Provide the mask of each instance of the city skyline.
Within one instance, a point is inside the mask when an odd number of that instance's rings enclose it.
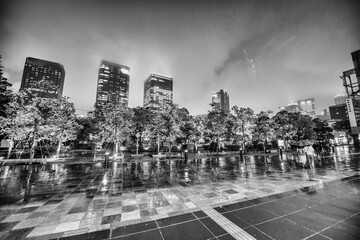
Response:
[[[129,94],[129,107],[143,106],[143,82],[150,73],[157,72],[174,78],[174,103],[187,108],[192,115],[202,114],[210,110],[211,94],[223,88],[229,93],[231,105],[253,108],[255,112],[270,110],[277,111],[278,107],[300,99],[315,98],[317,112],[332,105],[334,96],[345,92],[339,77],[343,71],[354,68],[350,53],[359,49],[359,20],[355,1],[278,1],[269,3],[268,1],[171,1],[106,1],[77,1],[22,1],[4,1],[0,4],[4,12],[1,17],[0,29],[3,34],[0,43],[4,73],[15,90],[19,90],[24,63],[27,56],[60,63],[64,66],[66,73],[63,95],[69,97],[77,109],[91,110],[95,102],[99,62],[103,59],[131,67],[131,76]]]

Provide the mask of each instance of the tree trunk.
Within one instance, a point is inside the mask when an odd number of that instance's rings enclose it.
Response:
[[[114,149],[114,155],[118,156],[117,155],[119,150],[119,143],[117,142],[115,142]]]
[[[56,156],[59,157],[60,151],[61,150],[61,143],[62,143],[61,140],[58,141],[58,147],[57,147]],[[61,139],[61,138],[60,138]]]
[[[36,135],[34,131],[33,136],[33,138],[30,150],[30,164],[31,164],[34,158],[35,153],[36,139]]]
[[[9,159],[11,155],[12,147],[13,149],[14,142],[15,141],[11,140],[9,149],[8,150],[7,159]]]

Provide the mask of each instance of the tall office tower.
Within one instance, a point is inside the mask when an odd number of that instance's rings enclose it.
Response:
[[[55,98],[59,99],[62,97],[65,74],[64,66],[58,63],[57,63],[39,59],[28,57],[27,56],[25,64],[21,83],[20,90],[28,89],[35,94],[40,97],[49,98]],[[52,89],[42,89],[37,83],[42,80],[50,82],[59,89],[56,90]]]
[[[119,97],[118,101],[128,108],[129,88],[130,68],[126,66],[106,61],[102,60],[100,64],[99,68],[97,88],[96,105],[101,105],[105,103],[110,100],[111,94],[117,93]]]
[[[150,74],[147,78],[144,83],[144,93],[143,106],[146,107],[151,107],[160,108],[160,109],[169,104],[173,104],[173,78],[157,74]]]
[[[225,110],[230,111],[229,96],[227,92],[225,90],[221,89],[220,91],[212,94],[212,105],[217,109],[221,109]]]
[[[316,116],[315,109],[315,99],[313,98],[309,98],[307,99],[299,100],[297,101],[300,107],[301,113],[304,114],[311,116]]]

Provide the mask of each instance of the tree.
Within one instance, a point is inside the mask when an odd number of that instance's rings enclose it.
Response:
[[[75,118],[76,123],[81,126],[80,129],[78,129],[76,138],[75,143],[75,148],[78,149],[79,147],[83,147],[79,144],[82,143],[87,143],[91,142],[91,137],[92,135],[95,131],[95,118],[91,117],[91,115],[86,116],[88,117],[82,118],[84,117],[79,118]]]
[[[178,138],[181,137],[181,133],[180,129],[181,123],[181,118],[182,110],[180,110],[178,105],[174,104],[169,104],[171,105],[167,105],[164,109],[160,111],[159,116],[159,120],[160,126],[159,124],[160,129],[156,130],[160,133],[160,136],[162,136],[162,140],[164,140],[168,141],[170,145]],[[170,146],[169,152],[171,151],[171,147]]]
[[[342,120],[340,121],[336,121],[333,125],[333,129],[336,131],[344,131],[348,136],[351,132],[351,130],[350,121],[348,120]]]
[[[273,117],[274,127],[275,134],[277,139],[281,139],[286,141],[291,139],[292,137],[295,133],[295,128],[293,123],[290,118],[290,114],[288,111],[284,110],[279,112]]]
[[[290,121],[293,123],[295,131],[293,137],[292,135],[292,139],[297,141],[302,140],[307,140],[305,139],[311,140],[315,140],[316,138],[316,133],[314,129],[315,124],[312,122],[311,117],[307,115],[303,115],[299,113],[290,113]]]
[[[6,117],[6,109],[11,99],[11,96],[12,92],[9,88],[13,85],[7,81],[7,78],[3,77],[3,68],[1,59],[2,57],[0,54],[0,116],[5,117]]]
[[[263,143],[264,148],[264,152],[266,152],[266,147],[268,143],[268,140],[273,140],[275,135],[274,134],[274,127],[273,120],[269,118],[268,113],[263,111],[256,115],[256,116],[254,120],[253,136],[253,140],[254,139],[262,143]]]
[[[54,114],[54,106],[56,99],[51,99],[38,97],[26,89],[21,91],[12,95],[12,99],[6,111],[7,117],[8,118],[0,117],[1,132],[5,134],[9,138],[20,143],[25,141],[29,143],[30,157],[30,161],[32,161],[34,157],[36,143],[41,140],[48,139],[53,130],[52,125],[48,123],[50,119]]]
[[[220,109],[214,109],[210,111],[209,111],[206,119],[205,126],[205,136],[215,141],[223,136],[226,130],[225,125],[226,114],[224,110]]]
[[[131,133],[132,123],[133,116],[131,111],[121,103],[117,100],[120,96],[115,92],[108,102],[101,106],[97,106],[95,116],[97,116],[97,121],[95,125],[96,129],[96,133],[94,135],[95,140],[99,146],[105,143],[113,144],[114,154],[118,154],[119,150],[119,145],[127,139],[128,139]]]
[[[328,124],[326,121],[321,121],[320,119],[316,118],[315,118],[311,121],[315,124],[314,128],[313,128],[316,134],[316,140],[320,141],[321,142],[326,142],[330,140],[330,139],[334,139],[333,130]]]
[[[245,151],[246,142],[250,140],[251,136],[251,130],[253,126],[254,118],[255,117],[254,112],[251,108],[246,108],[235,106],[233,106],[232,109],[234,111],[235,121],[235,130],[237,139],[242,143],[243,149]]]
[[[82,127],[81,125],[76,122],[75,111],[74,104],[69,102],[67,97],[62,97],[61,99],[55,102],[54,110],[54,114],[51,118],[49,123],[53,125],[52,128],[51,137],[58,143],[57,152],[55,153],[59,156],[61,148],[63,142],[76,139],[77,133]]]
[[[154,119],[156,114],[156,110],[152,108],[148,107],[137,107],[132,109],[133,114],[131,115],[133,116],[132,123],[132,130],[134,137],[137,132],[140,136],[139,139],[140,137],[139,145],[142,146],[143,144],[143,139],[144,135],[150,135],[149,132],[151,128],[151,127],[154,123]]]

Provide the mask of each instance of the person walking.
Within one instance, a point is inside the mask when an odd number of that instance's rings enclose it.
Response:
[[[307,164],[308,164],[310,168],[314,168],[314,161],[315,151],[311,144],[310,146],[306,146],[304,149],[306,156],[307,160]]]

